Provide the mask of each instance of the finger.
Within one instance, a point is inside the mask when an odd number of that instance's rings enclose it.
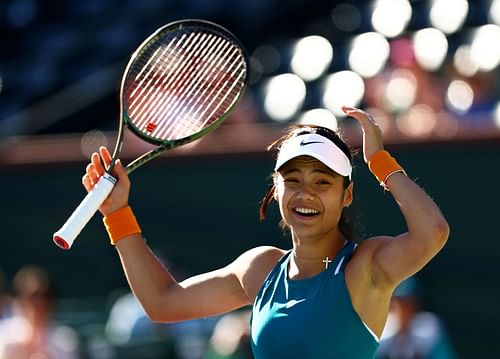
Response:
[[[356,119],[362,123],[367,122],[377,125],[373,117],[368,113],[360,109],[352,107],[347,106],[343,106],[342,109],[346,115],[350,116]]]
[[[91,159],[91,164],[93,165],[93,169],[95,173],[99,176],[102,176],[104,174],[105,170],[104,166],[98,153],[97,154],[96,152],[92,154]]]
[[[99,148],[99,152],[101,156],[101,158],[106,168],[110,168],[109,167],[112,161],[112,157],[109,151],[106,147],[102,146]]]
[[[87,174],[82,177],[82,183],[87,192],[91,191],[94,185],[91,180],[89,174],[88,176]]]
[[[117,176],[120,181],[125,183],[128,184],[129,182],[128,174],[120,159],[119,159],[115,162],[115,166],[114,169]]]
[[[94,165],[91,163],[89,163],[86,168],[86,175],[92,186],[94,186],[98,181],[100,176],[99,172],[96,171]]]

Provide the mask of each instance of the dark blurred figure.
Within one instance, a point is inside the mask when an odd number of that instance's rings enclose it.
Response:
[[[253,359],[250,341],[250,310],[241,311],[227,314],[221,317],[215,326],[214,331],[210,339],[208,349],[204,359]]]
[[[0,269],[0,321],[11,316],[12,310],[12,302],[11,297],[7,291],[7,286],[5,282],[5,277],[2,271]]]
[[[416,279],[412,277],[400,284],[396,289],[391,303],[391,307],[387,322],[382,336],[379,348],[376,359],[455,359],[457,356],[442,322],[434,313],[423,311],[420,304],[421,294],[421,288]]]
[[[5,359],[78,359],[78,338],[75,332],[70,328],[56,324],[52,319],[54,299],[51,284],[47,273],[40,268],[32,266],[25,266],[18,271],[13,280],[14,299],[12,317],[0,321],[0,358]]]

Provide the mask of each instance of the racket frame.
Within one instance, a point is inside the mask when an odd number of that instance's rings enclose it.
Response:
[[[147,142],[158,146],[135,159],[126,166],[126,172],[130,173],[142,165],[166,151],[198,139],[212,132],[224,121],[239,103],[248,84],[248,73],[249,67],[248,56],[243,45],[234,34],[222,26],[206,20],[192,19],[186,19],[169,23],[159,28],[139,45],[132,54],[123,73],[120,88],[120,117],[117,138],[111,161],[105,173],[60,229],[53,234],[53,242],[62,249],[70,249],[75,239],[86,224],[111,192],[117,180],[111,174],[123,147],[125,127],[129,129],[133,134]],[[180,28],[201,24],[215,32],[219,32],[223,37],[232,41],[241,52],[245,67],[245,71],[241,91],[226,111],[207,127],[189,136],[173,140],[161,140],[146,134],[135,126],[127,114],[124,101],[125,82],[130,69],[143,51],[147,49],[147,44],[153,42],[158,36],[163,36],[165,31],[176,31]]]

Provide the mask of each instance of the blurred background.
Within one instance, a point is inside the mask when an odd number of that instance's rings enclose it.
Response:
[[[250,57],[250,87],[236,110],[215,133],[189,146],[171,151],[133,174],[131,200],[148,242],[178,279],[225,265],[249,247],[266,244],[290,247],[289,238],[279,230],[277,209],[261,224],[256,212],[269,183],[274,159],[264,148],[280,135],[283,128],[295,122],[325,122],[340,129],[354,149],[361,145],[360,129],[340,112],[341,105],[359,106],[373,113],[385,134],[386,145],[411,176],[437,201],[451,225],[451,238],[444,250],[418,275],[420,308],[437,315],[457,358],[499,358],[500,246],[498,233],[500,161],[500,0],[360,0],[356,1],[296,0],[182,0],[88,0],[84,1],[6,0],[0,1],[0,183],[1,187],[0,294],[0,347],[0,358],[24,358],[26,353],[5,351],[7,338],[20,342],[27,318],[51,328],[54,347],[44,358],[246,358],[248,312],[172,325],[151,325],[129,292],[116,253],[109,243],[98,214],[85,229],[69,252],[59,250],[50,237],[85,194],[80,182],[88,156],[101,145],[114,146],[119,111],[118,100],[120,78],[129,57],[138,44],[159,26],[184,18],[205,18],[227,27],[243,42]],[[384,194],[358,154],[355,171],[355,202],[352,210],[365,235],[396,234],[404,230],[404,221],[390,195]],[[123,154],[125,161],[144,151],[143,145],[129,136]],[[11,321],[16,307],[24,308],[24,321]]]

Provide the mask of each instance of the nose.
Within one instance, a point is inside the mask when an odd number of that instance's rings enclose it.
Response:
[[[307,184],[303,184],[300,189],[299,194],[298,192],[297,197],[298,199],[307,200],[311,200],[315,198],[315,194]]]

